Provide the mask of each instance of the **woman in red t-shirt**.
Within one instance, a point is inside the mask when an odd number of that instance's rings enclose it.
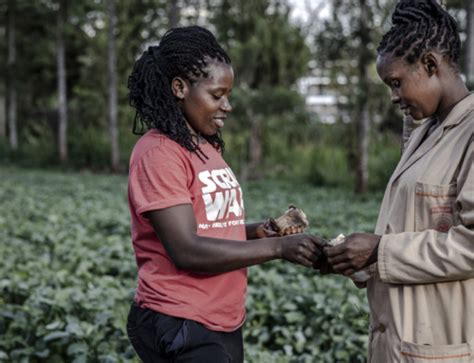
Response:
[[[129,79],[130,103],[137,111],[134,128],[135,133],[139,123],[148,130],[135,145],[130,162],[129,185],[129,200],[133,246],[138,267],[138,285],[128,321],[127,330],[131,342],[141,359],[147,362],[243,362],[243,351],[241,327],[245,319],[246,267],[276,259],[281,259],[311,267],[317,258],[325,242],[318,237],[300,233],[278,238],[262,224],[245,224],[242,191],[232,171],[222,157],[224,143],[220,135],[226,116],[232,109],[229,101],[234,79],[229,57],[208,30],[196,26],[171,29],[165,34],[159,45],[150,47],[136,63]]]

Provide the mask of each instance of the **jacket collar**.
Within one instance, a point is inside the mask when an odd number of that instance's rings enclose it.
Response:
[[[465,116],[474,109],[474,92],[471,92],[470,94],[456,104],[441,125],[439,126],[424,140],[426,134],[429,130],[437,121],[437,117],[432,117],[426,120],[418,129],[414,131],[413,138],[408,144],[397,167],[394,172],[390,181],[392,183],[406,170],[430,150],[437,144],[444,134],[446,130],[456,126],[465,120]]]
[[[442,124],[442,126],[444,129],[452,127],[457,125],[463,121],[468,113],[474,110],[474,92],[470,92],[470,93],[455,105]]]

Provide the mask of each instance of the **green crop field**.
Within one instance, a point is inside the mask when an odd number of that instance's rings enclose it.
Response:
[[[0,362],[138,362],[126,338],[125,323],[135,284],[136,270],[129,233],[129,218],[126,195],[126,177],[25,170],[9,167],[0,167]],[[338,276],[320,276],[316,271],[278,261],[249,269],[249,284],[247,304],[248,314],[245,327],[246,357],[247,362],[361,362],[365,360],[368,324],[368,310],[364,290],[357,289],[350,281]],[[330,238],[338,234],[373,230],[381,197],[380,193],[358,197],[345,190],[313,187],[309,185],[279,181],[259,181],[243,185],[248,221],[255,221],[281,214],[290,202],[304,209],[310,221],[309,231]]]

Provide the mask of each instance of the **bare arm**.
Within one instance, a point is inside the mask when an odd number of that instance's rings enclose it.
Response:
[[[250,242],[229,240],[199,236],[197,234],[197,226],[192,206],[189,203],[146,213],[158,237],[163,244],[170,257],[178,268],[195,272],[210,273],[220,273],[234,270],[276,259],[282,259],[309,267],[317,260],[325,241],[318,237],[306,234],[298,234],[275,238],[263,238]]]

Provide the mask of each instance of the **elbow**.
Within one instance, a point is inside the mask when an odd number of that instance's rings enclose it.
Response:
[[[176,268],[176,269],[189,272],[198,273],[202,272],[206,272],[209,267],[210,262],[205,253],[204,253],[198,248],[196,248],[197,242],[193,241],[188,243],[183,243],[171,245],[166,243],[165,245],[165,249],[170,259]],[[184,242],[184,239],[180,240]]]
[[[191,253],[181,252],[183,253],[175,254],[172,256],[170,256],[173,263],[178,270],[180,270],[192,272],[200,272],[200,266],[198,262],[192,255]]]
[[[185,253],[176,253],[178,254],[173,253],[169,253],[170,258],[177,269],[182,270],[188,270],[191,264]]]
[[[189,272],[196,274],[203,274],[205,275],[217,273],[223,271],[216,271],[210,267],[210,262],[206,263],[205,261],[201,261],[191,254],[184,254],[176,258],[172,258],[173,263],[178,270]]]
[[[182,270],[189,271],[192,269],[192,263],[185,258],[174,258],[176,259],[172,259],[175,266],[178,270]]]

